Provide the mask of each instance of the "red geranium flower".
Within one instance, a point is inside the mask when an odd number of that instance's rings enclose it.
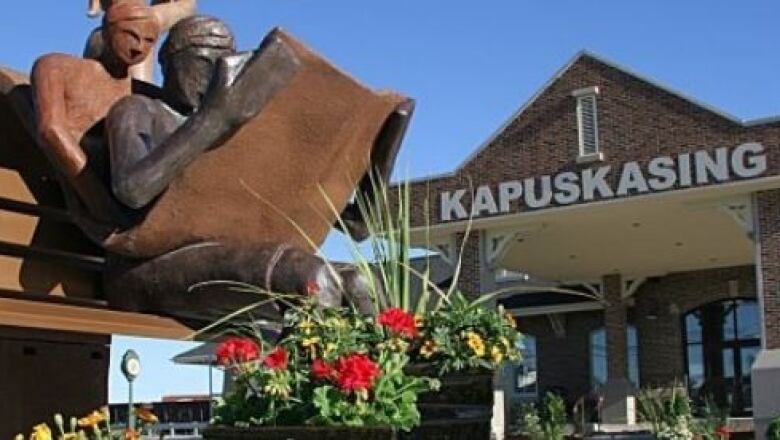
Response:
[[[395,334],[410,338],[414,338],[418,336],[418,330],[416,324],[414,315],[399,308],[391,308],[382,312],[378,317],[379,324],[390,329]]]
[[[330,379],[336,377],[336,372],[333,366],[320,359],[315,359],[312,365],[311,372],[313,377],[317,379],[324,380]]]
[[[288,364],[288,354],[286,350],[281,347],[277,347],[265,358],[263,362],[266,367],[275,370],[282,370],[287,368]]]
[[[238,363],[245,363],[259,358],[261,350],[257,343],[253,339],[247,338],[231,337],[220,343],[216,350],[216,354],[218,363],[224,366],[232,365]]]
[[[363,354],[351,354],[338,360],[335,365],[336,381],[340,389],[346,392],[363,390],[367,391],[373,388],[375,380],[380,376],[381,372],[378,365],[367,356]]]

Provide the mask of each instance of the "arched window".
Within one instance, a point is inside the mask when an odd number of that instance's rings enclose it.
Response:
[[[751,367],[760,349],[760,318],[757,301],[750,299],[734,299],[707,304],[684,315],[683,319],[687,382],[691,395],[698,404],[703,404],[707,398],[713,398],[719,406],[730,408],[733,415],[749,415],[752,411]]]
[[[535,337],[528,335],[524,335],[518,345],[521,355],[521,360],[516,367],[516,393],[520,398],[536,399],[538,395],[537,358],[537,346]]]
[[[591,385],[595,388],[602,386],[607,382],[607,366],[608,362],[607,355],[606,333],[603,327],[591,332],[590,337],[590,359]],[[639,371],[638,336],[636,327],[630,324],[627,329],[628,354],[627,358],[628,366],[628,378],[635,387],[639,388]]]

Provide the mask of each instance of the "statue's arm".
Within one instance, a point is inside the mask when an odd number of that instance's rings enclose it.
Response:
[[[73,180],[85,169],[87,162],[87,157],[77,141],[68,129],[65,97],[66,93],[64,67],[56,56],[45,56],[35,63],[32,73],[32,85],[37,121],[38,137],[48,156],[67,179]]]
[[[154,0],[151,2],[153,6],[152,10],[162,30],[167,31],[179,21],[195,14],[197,8],[197,4],[196,0]]]
[[[73,188],[90,213],[96,220],[107,223],[121,222],[123,215],[111,198],[107,188],[97,175],[88,166],[88,158],[77,140],[69,130],[66,97],[66,83],[68,79],[67,71],[73,71],[66,56],[55,55],[41,57],[34,65],[32,75],[32,87],[36,114],[38,141],[47,156],[57,170]]]
[[[267,44],[262,51],[251,55],[249,60],[231,58],[220,60],[212,86],[202,108],[189,118],[167,138],[163,140],[135,163],[125,175],[121,194],[116,194],[124,203],[133,208],[143,207],[164,191],[171,182],[175,178],[204,152],[219,145],[245,123],[260,112],[276,93],[287,85],[299,68],[299,62],[290,49],[279,39]],[[116,106],[109,116],[108,125],[111,149],[123,149],[128,142],[135,143],[139,141],[138,131],[123,127],[128,120],[127,112]],[[136,144],[129,149],[137,149]],[[242,70],[236,75],[236,69]]]
[[[198,112],[188,119],[166,139],[154,139],[151,125],[154,118],[163,110],[159,107],[152,108],[144,105],[139,97],[130,97],[124,99],[112,108],[107,119],[107,129],[111,154],[112,174],[112,184],[115,196],[127,206],[137,209],[145,206],[166,189],[170,182],[201,154],[230,131],[230,123],[207,109]]]

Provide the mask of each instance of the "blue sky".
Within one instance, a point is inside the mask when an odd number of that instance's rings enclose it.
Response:
[[[630,1],[620,0],[562,1],[486,0],[481,1],[399,0],[388,2],[345,0],[200,0],[202,12],[224,18],[237,33],[241,49],[252,49],[272,26],[282,26],[367,84],[401,91],[418,100],[417,111],[399,159],[396,178],[413,177],[452,170],[580,49],[587,49],[746,120],[780,113],[780,3],[775,0],[660,0]],[[51,51],[80,54],[86,35],[95,23],[84,16],[86,1],[56,0],[5,1],[3,13],[6,18],[0,30],[0,41],[4,41],[0,64],[27,72],[37,55]],[[205,392],[208,378],[205,369],[172,367],[167,360],[185,347],[181,343],[157,342],[116,337],[113,349],[115,359],[129,346],[136,348],[144,359],[145,373],[139,380],[137,394],[144,400],[159,398],[162,394]],[[127,392],[112,365],[111,401],[122,400]],[[324,253],[340,259],[347,255],[337,240],[328,241]]]

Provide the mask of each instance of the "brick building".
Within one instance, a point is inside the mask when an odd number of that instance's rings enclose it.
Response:
[[[557,390],[573,402],[586,395],[603,402],[600,417],[605,423],[633,423],[632,396],[637,388],[685,383],[696,401],[711,395],[735,417],[753,417],[761,425],[772,415],[780,415],[780,285],[780,117],[744,122],[591,54],[581,53],[565,66],[540,91],[452,173],[410,181],[415,243],[438,252],[439,258],[451,266],[461,262],[460,288],[475,295],[500,289],[507,291],[500,301],[517,316],[522,331],[526,334],[524,363],[505,369],[499,388],[504,402],[538,398],[547,390]]]

